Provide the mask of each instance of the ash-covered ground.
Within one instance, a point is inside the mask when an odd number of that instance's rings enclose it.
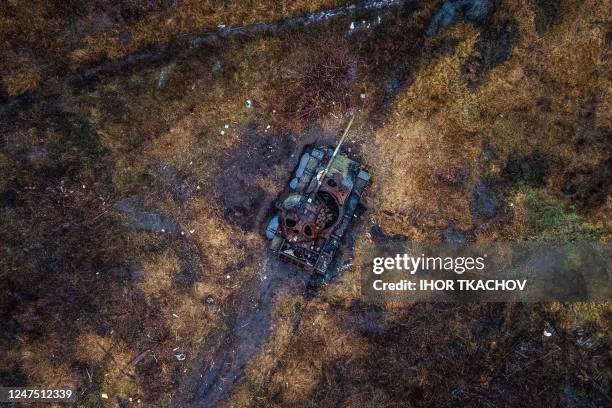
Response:
[[[0,5],[0,75],[0,319],[0,386],[76,386],[81,407],[305,406],[510,406],[602,407],[611,405],[610,303],[488,304],[366,304],[360,298],[360,267],[365,244],[398,240],[473,242],[504,241],[610,241],[611,115],[609,4],[596,1],[495,0],[397,1],[238,2],[104,1],[35,2],[27,5],[10,0]],[[373,179],[332,273],[322,283],[272,259],[261,231],[273,201],[285,186],[306,144],[332,144],[352,113],[356,122],[343,150],[369,167]]]

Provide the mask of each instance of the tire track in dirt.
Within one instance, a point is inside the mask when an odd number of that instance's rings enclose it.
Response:
[[[197,51],[203,47],[213,45],[228,38],[241,39],[263,34],[275,35],[289,30],[327,22],[340,18],[352,16],[357,14],[364,17],[370,14],[375,14],[386,9],[403,6],[408,0],[366,0],[356,4],[352,4],[293,17],[269,23],[256,23],[245,26],[235,27],[228,27],[220,26],[216,31],[210,31],[197,35],[190,35],[182,36],[167,43],[156,47],[151,47],[144,51],[132,54],[120,59],[109,61],[104,61],[58,79],[54,77],[47,80],[34,92],[21,95],[0,106],[0,114],[14,113],[33,103],[36,97],[41,98],[52,97],[54,87],[63,82],[79,87],[90,85],[95,80],[106,75],[111,75],[133,67],[149,65],[171,60]]]
[[[271,327],[274,321],[274,306],[276,293],[287,292],[296,297],[303,297],[306,301],[315,296],[320,286],[336,278],[352,261],[355,238],[364,224],[356,219],[357,225],[352,225],[347,232],[335,261],[324,278],[304,273],[270,255],[266,256],[260,272],[236,297],[238,305],[230,320],[228,332],[214,331],[204,342],[204,347],[195,359],[185,385],[179,394],[184,398],[179,406],[192,407],[215,407],[231,397],[234,386],[242,379],[246,366],[251,359],[263,350],[271,333]],[[294,327],[294,331],[299,328],[299,323]],[[297,316],[298,322],[302,316]]]
[[[261,350],[268,340],[273,319],[273,309],[276,293],[286,290],[298,296],[303,293],[307,282],[304,274],[297,273],[290,267],[281,263],[275,259],[269,258],[265,260],[260,274],[250,282],[238,296],[239,304],[231,319],[230,328],[226,335],[216,331],[206,339],[205,344],[215,345],[202,350],[195,360],[193,371],[186,385],[187,389],[180,394],[186,396],[183,406],[204,407],[217,406],[230,396],[235,385],[242,377],[248,361]]]

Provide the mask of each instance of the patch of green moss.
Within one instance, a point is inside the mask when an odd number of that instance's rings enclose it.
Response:
[[[581,240],[596,240],[600,234],[595,227],[588,223],[571,207],[550,196],[542,189],[524,187],[526,196],[526,207],[528,211],[527,219],[528,227],[531,237],[536,239],[572,241]]]

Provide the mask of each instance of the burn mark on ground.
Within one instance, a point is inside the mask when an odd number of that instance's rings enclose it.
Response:
[[[152,232],[173,233],[177,232],[178,226],[170,216],[142,209],[140,203],[139,197],[135,196],[119,200],[114,207],[128,216],[128,225],[138,230],[148,231]]]
[[[239,145],[230,151],[227,156],[228,158],[222,166],[223,170],[216,178],[216,189],[221,203],[225,209],[225,218],[233,224],[247,230],[254,230],[262,209],[262,204],[271,201],[270,195],[259,183],[261,178],[267,178],[274,177],[280,167],[286,170],[286,177],[289,178],[289,169],[295,165],[297,144],[294,138],[286,134],[268,136],[253,125],[250,129],[245,132],[245,136]]]
[[[379,225],[375,224],[370,228],[370,235],[373,241],[378,244],[396,243],[400,243],[407,242],[408,237],[400,234],[389,234],[385,233]]]
[[[359,300],[352,301],[352,303],[345,321],[345,325],[348,330],[356,330],[360,335],[372,340],[374,340],[378,337],[383,337],[389,328],[386,319],[386,313],[382,308],[376,305],[365,304]]]
[[[544,184],[544,179],[548,170],[548,162],[541,152],[535,152],[529,155],[522,155],[517,152],[513,152],[509,157],[502,173],[502,177],[512,183],[516,183],[521,182],[533,186],[540,186]]]
[[[168,165],[162,165],[159,169],[159,174],[161,175],[161,179],[164,185],[171,193],[174,200],[182,205],[191,197],[195,190],[196,182],[189,182],[181,172]]]
[[[588,208],[596,208],[605,204],[607,198],[612,193],[612,188],[609,181],[612,177],[612,156],[589,168],[581,168],[572,170],[567,173],[565,185],[561,188],[561,192],[566,196],[583,207]]]
[[[498,184],[492,180],[481,180],[476,183],[472,191],[472,197],[470,203],[470,212],[474,220],[482,221],[490,219],[496,216],[500,206],[500,201],[498,198],[499,193],[497,190]]]
[[[564,183],[560,188],[562,193],[583,208],[596,208],[604,205],[612,189],[609,180],[612,174],[612,150],[609,142],[612,137],[612,131],[604,126],[598,126],[598,117],[602,114],[598,112],[601,102],[601,98],[592,93],[588,93],[584,98],[580,111],[571,147],[575,150],[576,154],[592,156],[593,152],[597,152],[600,156],[598,160],[586,160],[580,164],[566,163],[560,164],[564,173]]]
[[[513,49],[518,37],[518,27],[515,21],[511,20],[504,20],[497,24],[487,24],[482,30],[472,55],[468,57],[461,67],[462,72],[468,84],[474,87],[479,85],[488,71],[497,66],[507,61],[511,58]]]
[[[216,176],[215,187],[218,199],[225,209],[224,215],[227,220],[245,230],[250,231],[257,230],[260,226],[272,205],[273,201],[286,186],[304,148],[310,144],[334,144],[335,133],[318,130],[310,130],[297,137],[287,133],[278,134],[270,136],[254,125],[244,130],[241,142],[227,153],[227,159],[220,167],[224,170]]]
[[[454,228],[447,227],[442,231],[442,235],[445,241],[456,244],[464,244],[468,238],[465,233],[458,230]]]
[[[209,262],[193,241],[186,239],[180,239],[177,245],[174,245],[175,251],[180,261],[180,272],[175,276],[174,281],[175,285],[184,290],[191,288],[202,277],[203,269]]]
[[[562,10],[564,5],[562,0],[535,0],[535,25],[536,31],[540,34],[544,33],[554,24],[558,21],[562,13]]]

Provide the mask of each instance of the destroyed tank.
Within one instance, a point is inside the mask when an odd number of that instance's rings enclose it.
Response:
[[[293,174],[288,187],[275,203],[275,212],[268,223],[265,232],[266,236],[271,242],[271,250],[282,260],[296,265],[306,271],[324,275],[339,248],[341,240],[354,216],[365,188],[370,178],[370,174],[362,164],[349,158],[346,154],[340,152],[340,148],[349,131],[353,119],[351,119],[335,149],[329,146],[309,147],[305,149]]]

